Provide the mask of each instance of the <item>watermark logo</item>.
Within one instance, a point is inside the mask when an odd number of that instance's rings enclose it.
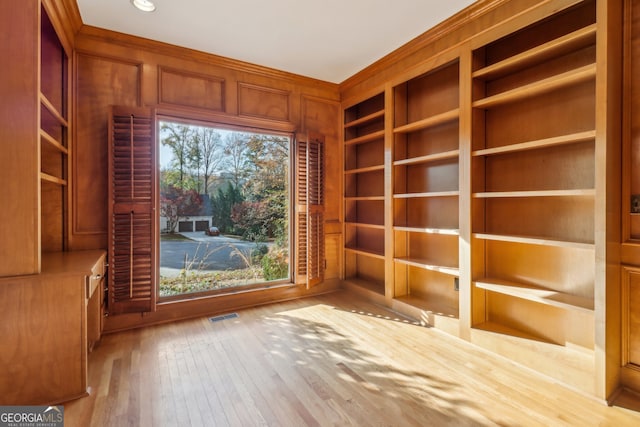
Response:
[[[64,427],[64,406],[0,406],[0,427]]]

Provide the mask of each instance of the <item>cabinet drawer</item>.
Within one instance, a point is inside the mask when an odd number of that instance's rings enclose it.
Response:
[[[86,295],[87,299],[91,298],[96,290],[99,286],[103,286],[105,273],[106,273],[106,256],[102,255],[98,260],[92,268],[91,271],[91,276],[88,277],[87,290]]]

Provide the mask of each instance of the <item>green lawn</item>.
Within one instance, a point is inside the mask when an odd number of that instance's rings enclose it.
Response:
[[[195,292],[201,292],[215,290],[225,289],[264,281],[262,268],[258,266],[248,268],[224,271],[206,272],[182,272],[178,277],[160,277],[160,296],[169,296]]]

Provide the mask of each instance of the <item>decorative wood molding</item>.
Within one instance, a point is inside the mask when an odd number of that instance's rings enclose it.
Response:
[[[78,58],[82,56],[87,57],[91,57],[100,60],[134,66],[138,69],[136,99],[136,106],[142,106],[142,90],[143,68],[145,64],[143,61],[130,59],[125,59],[121,57],[113,55],[96,54],[96,53],[88,50],[80,49],[75,49],[73,65],[75,74],[74,81],[75,90],[74,95],[74,106],[77,102],[78,66]]]
[[[89,26],[84,24],[77,35],[79,36],[129,48],[155,52],[154,53],[207,64],[212,66],[221,67],[236,71],[244,72],[295,83],[296,84],[328,90],[334,90],[339,86],[333,83],[270,68],[217,55],[164,43],[157,41]]]
[[[77,2],[74,0],[42,0],[42,5],[45,9],[69,57],[71,57],[71,53],[75,43],[75,36],[82,24],[80,14],[77,7]]]
[[[66,18],[69,22],[68,28],[72,33],[75,36],[79,31],[83,25],[81,15],[77,4],[77,0],[49,0],[53,3],[57,5],[64,10],[64,14]]]
[[[333,292],[340,289],[341,283],[337,280],[328,280],[308,291],[304,286],[291,285],[275,286],[251,289],[243,292],[235,290],[228,293],[205,296],[194,294],[192,298],[179,301],[163,302],[158,303],[155,312],[147,313],[143,316],[137,313],[133,313],[107,317],[105,321],[104,332],[109,333],[171,322],[198,317],[215,315],[241,309],[287,301],[309,296]]]
[[[637,214],[631,214],[631,196],[634,192],[633,185],[633,169],[634,149],[638,150],[638,143],[633,141],[638,138],[638,113],[640,105],[635,94],[639,93],[640,87],[634,73],[637,73],[640,50],[640,9],[637,1],[624,0],[623,63],[622,128],[622,198],[621,202],[622,216],[622,241],[631,247],[638,245],[638,234],[640,218]],[[637,258],[632,257],[622,262],[632,264],[640,264]]]
[[[226,111],[225,97],[226,83],[224,78],[185,71],[159,66],[158,69],[158,104],[169,104],[181,106],[200,108],[208,110],[222,112]]]
[[[340,124],[339,118],[340,114],[340,102],[334,100],[302,94],[301,99],[302,123],[302,131],[313,131],[322,133],[327,138],[340,138],[339,126]],[[336,118],[337,120],[333,127],[330,129],[333,133],[328,132],[329,129],[319,129],[317,125],[313,126],[310,122],[314,119],[308,114],[310,110],[310,105],[314,103],[324,105],[337,110]],[[328,125],[323,120],[321,124]]]
[[[290,121],[290,92],[286,91],[242,82],[238,82],[238,115],[241,116],[255,117],[286,122]]]
[[[631,286],[631,275],[640,276],[640,267],[623,266],[621,268],[621,307],[620,311],[621,317],[621,351],[621,363],[623,367],[627,367],[640,372],[640,360],[632,360],[631,353],[633,347],[637,347],[637,342],[632,344],[633,335],[632,321],[639,307],[633,307],[631,301],[634,291]],[[640,325],[636,323],[636,328]]]
[[[105,156],[107,144],[107,120],[109,106],[113,104],[124,104],[139,106],[141,102],[142,74],[143,63],[135,61],[127,61],[119,58],[97,55],[91,52],[77,51],[74,57],[75,87],[73,97],[74,113],[74,121],[79,125],[74,127],[73,134],[74,153],[71,157],[72,166],[72,206],[72,226],[70,239],[72,242],[75,236],[105,236],[107,232],[106,201],[105,196],[107,189],[106,177],[101,175],[93,180],[86,176],[88,169],[103,168],[100,170],[106,170],[107,160]],[[91,60],[108,62],[125,66],[130,66],[135,74],[135,88],[128,94],[110,92],[106,98],[102,92],[90,94],[97,99],[90,103],[97,117],[84,121],[78,119],[81,109],[85,115],[92,113],[85,108],[80,108],[79,87],[82,73],[79,69],[83,58]],[[88,215],[80,212],[80,203],[89,204],[104,204],[104,209],[99,210],[92,207],[91,212],[100,212],[103,217],[101,226],[97,228],[97,224],[82,224],[81,218],[95,218],[95,215]],[[91,136],[92,143],[80,143],[79,139],[85,129],[81,123],[90,123],[88,131],[95,131],[94,121],[99,120],[98,116],[102,117],[103,124],[101,137]],[[91,164],[85,164],[86,159],[79,159],[81,146],[85,153],[92,153]],[[86,185],[103,186],[95,191],[81,190],[79,186],[81,182]],[[87,196],[95,198],[91,201],[87,200]],[[81,177],[83,166],[85,174]],[[130,97],[126,102],[125,96]],[[120,72],[119,79],[123,78]]]
[[[621,382],[623,387],[631,389],[636,393],[640,388],[640,367],[635,365],[629,364],[622,367],[621,370]],[[614,399],[609,399],[610,402]]]
[[[629,268],[622,266],[621,291],[621,343],[622,351],[621,364],[624,368],[629,362],[629,319],[630,315],[629,310],[629,301],[630,279],[631,270]]]
[[[287,134],[294,133],[296,126],[290,122],[275,121],[256,117],[241,117],[234,115],[221,112],[206,111],[200,108],[179,107],[166,104],[156,107],[156,114],[158,118],[184,120],[191,123],[196,123],[209,124],[214,123],[219,126],[232,128],[236,129],[241,128],[245,130],[253,130],[257,132],[272,132]]]

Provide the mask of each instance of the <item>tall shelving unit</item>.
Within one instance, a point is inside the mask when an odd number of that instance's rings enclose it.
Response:
[[[10,49],[13,63],[2,84],[3,101],[16,112],[3,110],[1,140],[6,155],[0,169],[11,173],[4,182],[9,190],[6,195],[12,206],[2,218],[4,244],[11,252],[10,256],[2,254],[0,277],[0,322],[6,348],[12,349],[5,357],[3,370],[0,374],[0,394],[6,404],[50,404],[79,398],[87,394],[88,341],[94,343],[100,338],[102,314],[99,309],[103,294],[105,267],[105,252],[100,250],[69,251],[67,226],[69,199],[69,158],[72,150],[70,118],[71,66],[72,42],[64,27],[65,9],[53,0],[41,0],[2,7],[3,28],[10,43],[5,43],[4,52]]]
[[[40,198],[41,216],[40,239],[42,252],[57,252],[67,249],[66,230],[67,217],[69,136],[69,56],[57,35],[44,6],[41,7],[40,74],[40,111],[39,115],[40,121],[39,135],[40,139]]]
[[[345,104],[345,198],[346,278],[356,277],[387,293],[383,302],[390,307],[601,399],[609,398],[618,386],[628,330],[620,316],[631,285],[631,273],[620,268],[622,260],[630,260],[636,250],[620,239],[637,240],[638,230],[631,194],[636,194],[631,184],[621,190],[621,173],[622,7],[616,0],[555,0],[540,3],[452,45],[423,51],[433,53],[411,67],[388,72],[385,84],[386,102],[359,112],[360,104]],[[378,272],[373,279],[362,272],[362,262],[354,255],[367,246],[355,237],[368,226],[379,244],[366,269]],[[364,197],[373,197],[377,206],[366,213],[353,207]],[[373,122],[378,126],[349,134],[349,128]],[[384,136],[385,140],[357,150],[352,146]],[[622,226],[620,206],[631,212]],[[371,88],[380,87],[380,77],[370,81]],[[376,179],[359,179],[369,172]],[[371,268],[373,256],[380,268]],[[351,90],[350,99],[359,97]],[[367,90],[366,79],[360,89]]]
[[[473,71],[471,195],[472,199],[472,316],[473,340],[522,363],[583,389],[593,389],[595,340],[594,291],[596,272],[595,233],[596,173],[596,4],[588,1],[473,50]]]
[[[384,178],[385,170],[384,158],[385,144],[385,104],[384,93],[379,93],[344,109],[344,204],[345,278],[380,295],[385,295],[385,227],[384,214],[385,192]]]
[[[405,310],[412,311],[426,323],[435,324],[457,335],[458,322],[444,322],[459,317],[458,285],[459,267],[459,97],[459,62],[455,60],[424,73],[394,87],[393,169],[394,305],[403,305]]]
[[[640,8],[636,8],[636,1],[626,0],[624,4],[624,13],[628,20],[624,38],[625,59],[624,80],[625,93],[623,95],[624,112],[623,117],[622,189],[621,218],[622,222],[621,251],[622,273],[621,285],[622,301],[622,367],[621,380],[624,385],[635,390],[640,390],[640,370],[636,367],[640,365],[640,296],[640,154],[640,114],[638,114],[640,103],[638,74],[640,54]]]

